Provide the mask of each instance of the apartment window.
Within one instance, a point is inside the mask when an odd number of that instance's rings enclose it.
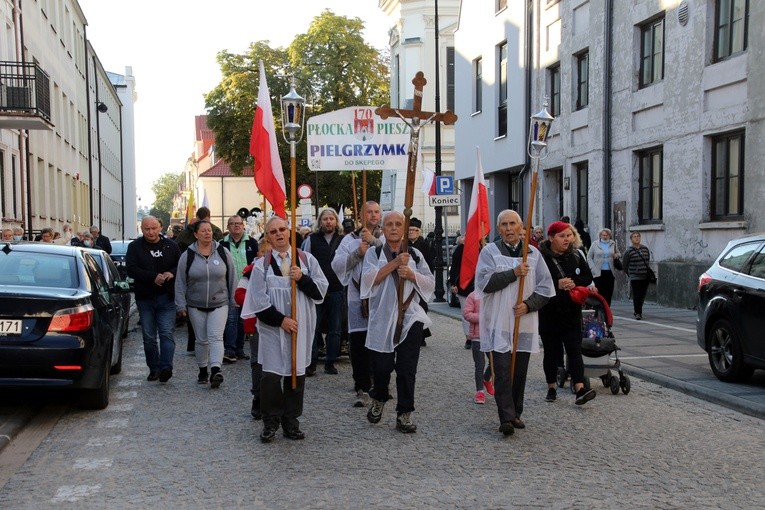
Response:
[[[589,208],[588,203],[588,162],[582,162],[575,165],[576,191],[576,209],[577,217],[583,221],[586,225],[588,222],[588,212]]]
[[[662,80],[664,71],[664,16],[644,24],[641,28],[641,50],[640,73],[640,88],[644,87]]]
[[[657,223],[662,221],[662,188],[663,174],[662,170],[663,148],[657,148],[644,151],[638,153],[639,163],[639,186],[638,209],[638,217],[639,223]]]
[[[747,41],[749,6],[749,0],[717,0],[716,4],[715,19],[715,25],[716,29],[715,38],[715,60],[721,60],[743,51],[747,49]]]
[[[588,106],[589,90],[589,55],[588,50],[576,55],[576,68],[577,72],[576,87],[576,110],[582,109]]]
[[[495,12],[498,12],[506,8],[507,4],[507,0],[496,0],[496,3]]]
[[[16,156],[12,154],[11,159],[11,167],[12,189],[13,217],[18,218],[18,201],[19,199],[17,191],[17,185]]]
[[[0,211],[2,211],[2,214],[6,216],[12,216],[6,208],[6,193],[8,185],[6,181],[5,162],[5,152],[0,149]]]
[[[508,54],[507,43],[505,42],[498,47],[498,84],[499,88],[498,93],[498,122],[497,137],[507,136],[507,112],[508,90],[508,75],[507,66]]]
[[[446,75],[447,88],[446,92],[447,96],[447,109],[453,112],[455,108],[455,47],[447,47],[446,52],[447,70]]]
[[[713,137],[712,150],[711,205],[712,219],[727,219],[733,217],[740,217],[743,213],[744,173],[744,144],[745,139],[744,131]]]
[[[561,74],[560,69],[560,65],[556,64],[548,69],[549,77],[550,113],[554,118],[560,115],[560,97],[561,87],[560,80]]]
[[[474,112],[482,112],[482,58],[478,57],[474,62]]]

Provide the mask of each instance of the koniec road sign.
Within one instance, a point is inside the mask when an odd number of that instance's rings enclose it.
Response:
[[[431,207],[456,206],[461,206],[460,195],[456,194],[451,195],[429,195],[429,204]]]

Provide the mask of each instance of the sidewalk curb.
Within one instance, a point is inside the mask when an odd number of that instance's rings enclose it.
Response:
[[[761,419],[765,419],[765,407],[759,406],[752,402],[738,397],[701,386],[676,379],[651,371],[632,366],[626,363],[622,363],[622,369],[627,373],[634,376],[670,389],[680,391],[691,396],[702,399],[745,414]]]
[[[40,410],[40,405],[25,405],[20,411],[15,413],[0,425],[0,453],[8,446],[15,437],[31,420]]]

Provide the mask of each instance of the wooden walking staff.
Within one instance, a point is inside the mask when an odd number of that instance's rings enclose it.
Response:
[[[419,145],[420,128],[432,121],[442,122],[447,125],[455,124],[457,116],[449,110],[444,113],[422,111],[423,87],[427,82],[422,71],[418,71],[412,81],[414,88],[413,109],[393,109],[388,105],[376,109],[375,113],[383,119],[396,115],[406,122],[411,129],[406,179],[406,187],[403,212],[405,220],[401,250],[402,254],[408,252],[408,232],[412,210],[417,160]],[[399,343],[403,327],[404,314],[408,305],[403,294],[404,280],[399,278],[398,291],[398,304],[399,310],[394,337],[394,345]]]
[[[539,161],[542,157],[542,152],[547,148],[547,139],[551,124],[554,119],[547,110],[547,100],[545,99],[542,110],[531,117],[529,135],[529,155],[532,160],[532,176],[528,212],[525,227],[525,234],[522,253],[522,263],[527,263],[528,250],[532,229],[532,220],[537,184]],[[514,380],[519,331],[521,316],[516,315],[514,324],[513,337],[513,348],[511,358],[511,385]],[[522,304],[525,279],[523,274],[519,279],[518,296],[516,305]]]
[[[291,82],[291,88],[288,94],[282,97],[282,124],[283,136],[290,146],[290,158],[291,162],[290,177],[290,204],[291,208],[290,221],[291,267],[297,266],[298,255],[296,241],[296,228],[297,224],[296,215],[297,198],[296,193],[296,145],[301,141],[304,122],[304,99],[296,93],[294,86],[294,76]],[[297,331],[293,331],[291,335],[291,382],[293,390],[297,388]],[[290,278],[291,284],[291,318],[297,322],[297,292],[296,281]]]

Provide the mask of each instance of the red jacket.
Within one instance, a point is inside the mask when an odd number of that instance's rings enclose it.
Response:
[[[254,265],[253,262],[244,268],[242,276],[239,281],[234,296],[235,301],[240,308],[243,305],[245,298],[250,275]],[[243,326],[245,334],[254,334],[256,330],[256,324],[257,318],[255,317],[244,319]]]

